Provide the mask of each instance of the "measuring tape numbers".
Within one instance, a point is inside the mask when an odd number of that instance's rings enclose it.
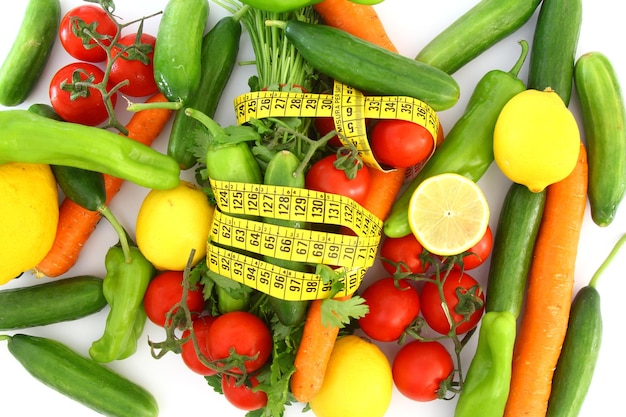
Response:
[[[331,283],[325,283],[318,274],[290,270],[264,261],[263,257],[267,257],[309,264],[320,264],[336,267],[344,286],[343,291],[335,295],[348,295],[356,291],[367,269],[374,263],[382,232],[382,222],[374,215],[347,197],[305,189],[211,180],[211,184],[217,203],[207,247],[207,264],[210,270],[275,297],[291,300],[309,300],[330,297],[332,293]],[[355,235],[309,228],[295,228],[276,225],[261,221],[262,217],[322,225],[333,225],[351,229]]]
[[[238,124],[243,124],[253,119],[260,119],[272,117],[332,117],[339,137],[343,142],[350,141],[356,148],[365,164],[376,169],[383,170],[372,153],[367,136],[367,119],[398,119],[417,123],[428,130],[436,146],[439,127],[438,115],[431,107],[422,101],[406,96],[367,96],[350,86],[334,81],[333,94],[321,94],[280,91],[261,91],[246,93],[235,98],[234,105]]]

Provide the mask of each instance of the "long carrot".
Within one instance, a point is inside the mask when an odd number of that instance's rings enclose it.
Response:
[[[312,399],[321,387],[329,358],[340,328],[332,325],[326,326],[322,321],[322,300],[313,300],[309,308],[303,330],[303,335],[294,362],[296,370],[290,380],[290,387],[293,395],[300,402],[306,403]],[[338,300],[348,300],[351,296],[337,297]]]
[[[55,240],[52,247],[44,259],[35,267],[34,272],[37,277],[57,277],[69,271],[76,263],[84,245],[95,229],[102,216],[98,211],[89,211],[66,197],[61,203],[59,209],[59,220]],[[148,109],[135,113],[131,118],[126,127],[128,131],[128,137],[149,146],[159,135],[170,118],[172,111],[163,109]],[[106,197],[106,203],[109,204],[112,198],[118,193],[124,180],[104,174]],[[146,102],[166,102],[167,100],[163,94],[158,93],[148,98]]]
[[[298,349],[294,363],[296,369],[290,380],[290,387],[293,395],[299,402],[308,402],[315,396],[321,387],[329,358],[339,331],[338,327],[328,327],[322,323],[322,300],[313,300],[308,310],[303,332],[303,336]],[[397,53],[397,50],[390,39],[378,15],[373,7],[354,3],[347,0],[325,0],[313,6],[327,25],[339,28],[349,33]],[[401,187],[405,177],[405,170],[398,170],[385,173],[378,171],[372,170],[371,181],[371,192],[366,199],[363,206],[381,219],[385,219]],[[344,300],[351,298],[348,296],[337,299]]]
[[[586,205],[587,179],[587,159],[585,147],[581,142],[578,162],[573,172],[565,179],[548,187],[544,212],[536,242],[529,275],[526,305],[518,337],[514,351],[510,391],[504,414],[505,417],[534,417],[545,416],[551,389],[551,382],[567,328],[574,283],[574,272],[579,240]]]

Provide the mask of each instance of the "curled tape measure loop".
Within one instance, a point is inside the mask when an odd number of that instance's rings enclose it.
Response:
[[[332,117],[341,141],[349,141],[354,144],[365,164],[376,169],[382,170],[372,153],[367,136],[366,120],[371,119],[397,119],[414,122],[426,128],[432,136],[435,146],[438,134],[439,122],[437,113],[427,104],[414,98],[405,96],[366,96],[357,90],[345,84],[335,81],[333,87],[333,94],[321,94],[279,91],[260,91],[243,94],[235,98],[234,105],[238,124],[243,124],[253,119],[261,119],[271,117]]]
[[[343,292],[337,295],[347,295],[356,291],[367,269],[374,263],[382,231],[382,221],[365,209],[347,197],[305,189],[244,183],[238,183],[212,180],[211,184],[217,203],[207,247],[207,266],[214,272],[276,297],[289,300],[309,300],[329,297],[332,293],[331,283],[325,283],[319,275],[287,269],[261,260],[264,256],[309,264],[321,264],[336,267],[344,282]],[[354,231],[353,235],[310,229],[298,229],[271,224],[256,220],[264,217],[346,227]]]

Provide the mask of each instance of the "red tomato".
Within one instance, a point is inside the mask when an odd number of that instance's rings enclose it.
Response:
[[[182,344],[181,358],[190,370],[200,375],[207,376],[216,375],[216,371],[204,365],[199,359],[194,346],[193,340],[191,339]],[[200,351],[205,358],[209,358],[208,350],[206,345],[206,341],[211,326],[215,319],[213,316],[197,316],[193,321],[192,325]],[[182,338],[188,337],[190,334],[190,330],[185,330],[182,334]]]
[[[250,373],[259,369],[270,357],[273,345],[272,336],[266,324],[257,316],[251,313],[243,311],[233,311],[220,316],[214,321],[207,339],[207,346],[210,357],[214,360],[220,360],[229,357],[231,348],[233,348],[237,354],[251,357],[257,355],[255,359],[250,359],[244,363],[246,372]],[[236,366],[231,372],[242,372]]]
[[[395,263],[403,262],[406,266],[402,265],[401,270],[405,272],[410,272],[415,274],[425,272],[428,268],[428,264],[423,264],[420,256],[423,251],[423,247],[413,234],[408,235],[400,238],[395,238],[385,237],[381,245],[380,256],[384,258],[382,262],[383,266],[388,273],[393,274],[396,272],[395,266],[384,260],[387,259]]]
[[[438,392],[443,382],[450,376],[454,369],[454,364],[450,354],[442,344],[436,341],[424,341],[414,340],[402,346],[393,359],[392,368],[393,379],[397,389],[405,396],[411,400],[424,402],[444,397],[445,392]]]
[[[153,55],[156,38],[150,34],[142,33],[140,38],[140,42],[143,56],[149,60],[149,64],[145,64],[138,59],[131,58],[138,58],[138,51],[131,49],[130,52],[123,52],[122,55],[116,58],[111,67],[110,78],[112,84],[115,85],[128,79],[128,84],[121,87],[119,91],[130,96],[137,97],[141,97],[150,95],[156,92],[158,88],[154,79],[153,62]],[[130,34],[122,37],[112,49],[113,56],[118,56],[122,50],[117,44],[128,46],[135,44],[137,34]],[[123,59],[127,57],[132,59]]]
[[[259,385],[258,379],[254,376],[250,376],[249,381],[245,381],[238,385],[234,376],[225,374],[222,374],[221,384],[223,393],[226,399],[236,408],[246,411],[251,411],[259,409],[266,406],[268,401],[267,394],[261,390],[253,391],[253,388]]]
[[[334,119],[331,117],[316,117],[314,120],[314,124],[315,128],[320,136],[322,137],[335,130]],[[339,147],[344,146],[340,139],[337,135],[336,135],[329,139],[328,144],[335,147]]]
[[[394,278],[388,277],[374,282],[365,289],[361,295],[365,299],[365,303],[369,308],[369,312],[358,320],[360,326],[367,336],[378,341],[388,342],[398,340],[405,330],[418,315],[420,310],[420,302],[418,293],[407,280],[399,280],[397,288]]]
[[[456,328],[457,335],[464,333],[475,327],[482,316],[484,309],[484,294],[478,282],[471,276],[458,270],[452,269],[443,283],[443,292],[453,323],[459,323]],[[438,287],[433,281],[427,281],[422,288],[420,296],[422,315],[429,326],[438,333],[447,334],[450,330],[450,326],[442,305]],[[464,314],[459,309],[466,311],[469,316],[467,321],[464,321]],[[444,270],[440,274],[442,280],[445,275]],[[459,302],[458,291],[461,295],[462,302]]]
[[[489,256],[491,252],[493,244],[493,238],[491,228],[488,226],[484,235],[478,243],[468,250],[470,253],[462,258],[464,270],[470,270],[476,268],[484,263]],[[459,265],[455,264],[454,266],[456,269],[460,269]]]
[[[66,121],[91,126],[95,126],[102,123],[108,119],[108,114],[102,94],[97,89],[90,87],[76,87],[80,89],[73,94],[63,89],[61,84],[70,84],[74,81],[84,81],[92,78],[89,82],[96,84],[102,81],[104,77],[104,73],[102,69],[92,64],[83,62],[76,62],[67,65],[58,70],[52,79],[49,88],[49,95],[52,106],[56,113]],[[116,102],[117,96],[115,93],[111,99],[114,106]]]
[[[148,318],[154,323],[159,326],[165,326],[166,318],[166,313],[181,301],[183,292],[183,271],[167,271],[159,274],[151,280],[144,296],[144,307]],[[187,293],[187,306],[192,313],[200,313],[204,308],[204,299],[201,286],[198,285],[189,289]]]
[[[413,166],[423,161],[430,156],[435,145],[433,137],[427,129],[416,123],[398,119],[385,119],[377,122],[372,129],[370,137],[370,145],[375,158],[378,162],[392,167],[405,168]]]
[[[72,9],[65,14],[60,23],[59,30],[59,38],[64,49],[73,57],[81,61],[96,62],[101,62],[105,61],[107,57],[106,52],[102,47],[97,44],[93,37],[87,34],[83,33],[78,36],[75,34],[88,30],[98,37],[99,42],[108,46],[112,38],[117,34],[118,28],[116,22],[112,20],[100,6],[90,5],[81,5]],[[89,47],[85,48],[83,38],[88,42]]]
[[[344,171],[336,168],[334,164],[337,158],[336,153],[325,157],[314,163],[307,173],[305,181],[306,188],[312,190],[341,195],[348,197],[362,205],[370,189],[370,177],[369,168],[365,166],[358,170],[354,179],[348,179]]]

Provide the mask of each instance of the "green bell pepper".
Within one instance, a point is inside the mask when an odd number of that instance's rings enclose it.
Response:
[[[292,11],[319,3],[324,0],[242,0],[242,3],[249,5],[252,7],[270,12],[274,12],[279,13]],[[364,5],[374,5],[380,3],[385,0],[350,0],[351,2]]]
[[[491,312],[485,314],[482,319],[476,352],[468,370],[455,410],[455,417],[502,417],[509,393],[513,351],[516,335],[516,320],[512,313],[507,311],[499,312]]]
[[[136,351],[138,339],[141,335],[147,318],[143,305],[143,298],[148,285],[155,272],[153,265],[143,256],[137,247],[129,245],[127,253],[120,245],[109,248],[105,258],[106,274],[104,278],[103,287],[104,295],[110,307],[106,322],[103,336],[92,343],[89,354],[94,360],[104,363],[127,358]]]

